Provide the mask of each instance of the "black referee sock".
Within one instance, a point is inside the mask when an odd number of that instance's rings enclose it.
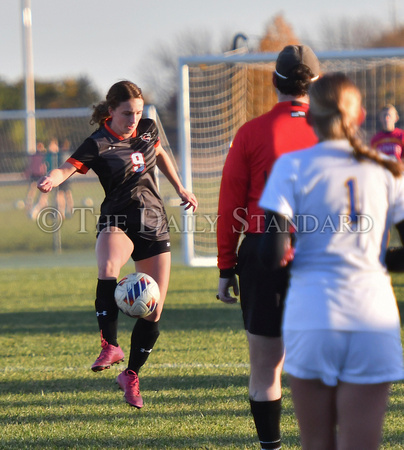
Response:
[[[258,402],[250,399],[251,411],[256,427],[258,436],[262,450],[272,450],[281,448],[280,422],[281,414],[281,398],[274,401],[268,401]]]
[[[139,372],[140,368],[144,365],[154,346],[159,336],[159,322],[151,322],[144,319],[138,319],[133,329],[131,340],[131,346],[128,369],[132,370],[137,373]]]
[[[102,336],[110,345],[118,346],[117,338],[118,316],[119,310],[116,304],[114,296],[115,290],[117,283],[116,279],[103,280],[99,279],[97,284],[95,305],[96,313],[100,331],[102,332]]]

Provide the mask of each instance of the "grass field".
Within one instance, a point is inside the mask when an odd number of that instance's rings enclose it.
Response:
[[[50,252],[54,249],[56,233],[52,233],[50,228],[44,228],[42,220],[33,220],[29,218],[24,208],[18,208],[17,204],[24,201],[28,188],[26,181],[10,186],[0,185],[0,254],[11,254],[31,252]],[[95,230],[101,203],[104,197],[101,185],[95,182],[86,180],[84,176],[78,176],[79,181],[72,182],[72,191],[75,211],[70,219],[62,221],[58,235],[62,251],[93,250],[95,242]],[[174,216],[176,221],[180,223],[179,213],[181,213],[180,208],[166,206],[168,217]],[[173,232],[171,238],[173,246],[180,246],[181,234]],[[48,203],[52,208],[56,205],[54,191],[48,197]],[[171,192],[165,187],[165,194],[169,197]],[[86,205],[87,200],[91,200],[92,206]]]
[[[128,406],[113,380],[125,366],[113,366],[110,370],[94,373],[89,369],[100,349],[97,324],[93,309],[96,272],[95,267],[63,267],[49,268],[5,268],[0,270],[1,293],[0,344],[2,351],[0,362],[0,410],[1,449],[49,449],[53,448],[100,449],[258,449],[254,425],[249,411],[247,386],[248,380],[248,353],[238,305],[225,305],[215,300],[217,270],[173,267],[169,293],[161,322],[161,335],[155,349],[140,374],[141,390],[146,405],[140,411]],[[404,384],[398,383],[393,386],[385,427],[382,449],[404,449]],[[298,431],[286,377],[284,377],[284,395],[282,425],[284,449],[299,449]],[[133,319],[120,315],[120,343],[127,355]],[[394,276],[394,284],[402,316],[404,312],[404,276]],[[130,271],[131,267],[125,267],[124,272]]]
[[[49,449],[60,448],[85,449],[259,449],[248,401],[248,354],[239,305],[224,305],[216,300],[217,269],[196,269],[174,264],[169,292],[161,323],[161,336],[147,363],[140,373],[140,385],[145,404],[141,411],[128,407],[114,381],[125,365],[115,366],[103,372],[93,373],[90,368],[100,350],[98,328],[94,312],[94,300],[96,273],[94,252],[95,234],[95,217],[90,212],[86,217],[87,233],[79,233],[81,223],[78,214],[62,224],[61,235],[63,252],[59,255],[52,254],[53,235],[42,231],[23,211],[15,208],[16,200],[24,198],[27,185],[1,187],[0,229],[0,344],[2,351],[0,361],[0,449]],[[404,449],[404,384],[400,383],[393,385],[382,449]],[[283,449],[300,449],[298,432],[286,376],[284,376],[284,394],[282,424]],[[99,186],[94,183],[76,182],[74,186],[75,205],[79,207],[87,196],[93,198],[96,215],[102,196]],[[120,344],[128,356],[133,319],[120,315]],[[404,313],[404,275],[393,277],[402,317]],[[172,233],[174,261],[180,261],[180,235]],[[133,265],[127,265],[121,275],[133,271]],[[167,213],[179,215],[178,208]]]

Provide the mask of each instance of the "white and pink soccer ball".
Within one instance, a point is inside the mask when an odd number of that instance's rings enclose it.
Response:
[[[118,307],[124,314],[134,318],[141,318],[146,317],[152,313],[157,307],[160,297],[160,293],[158,285],[152,277],[144,273],[139,273],[130,274],[121,279],[118,284],[115,291],[115,300]]]

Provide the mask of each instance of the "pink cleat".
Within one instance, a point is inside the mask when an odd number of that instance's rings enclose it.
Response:
[[[121,389],[124,391],[124,397],[126,402],[130,405],[135,407],[139,409],[143,407],[143,400],[140,394],[139,387],[139,380],[137,375],[133,370],[126,369],[115,379]]]
[[[124,354],[120,346],[116,347],[112,345],[108,344],[108,342],[104,339],[102,339],[101,344],[102,348],[101,352],[99,356],[94,363],[91,368],[94,372],[101,371],[105,369],[109,369],[112,365],[117,364],[124,360]]]

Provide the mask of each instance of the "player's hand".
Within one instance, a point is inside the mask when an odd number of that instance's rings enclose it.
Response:
[[[180,205],[185,207],[185,210],[191,209],[192,207],[194,212],[196,210],[198,206],[198,202],[196,197],[193,193],[188,191],[184,189],[181,189],[178,193],[182,201]]]
[[[281,267],[285,267],[294,259],[295,249],[296,248],[292,247],[291,239],[288,239],[285,245],[285,252],[280,264]]]
[[[48,176],[44,176],[40,178],[37,183],[37,187],[41,192],[46,193],[50,192],[51,191],[53,187],[53,183],[51,178]]]
[[[231,288],[233,289],[234,295],[239,296],[239,288],[237,278],[235,274],[230,278],[219,278],[219,282],[218,289],[217,299],[225,303],[229,304],[233,304],[237,302],[237,298],[231,296],[230,289]]]

